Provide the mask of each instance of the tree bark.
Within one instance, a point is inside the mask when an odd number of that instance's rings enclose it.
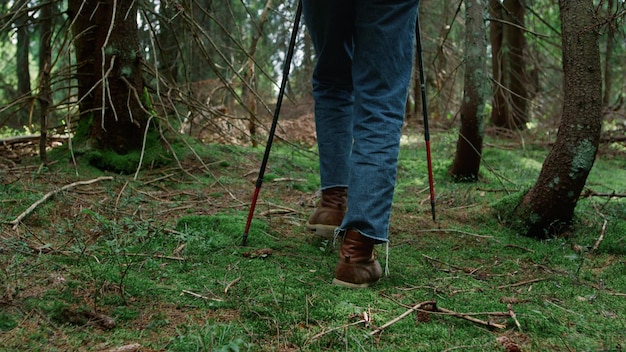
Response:
[[[25,125],[31,127],[32,123],[29,113],[32,100],[31,87],[31,78],[29,70],[29,63],[30,32],[29,27],[30,17],[27,10],[25,10],[27,1],[23,0],[14,2],[13,10],[19,12],[16,17],[14,24],[16,28],[17,39],[16,56],[17,84],[17,94],[20,99],[24,99],[22,103],[22,107],[17,113],[10,126],[16,128],[21,128]]]
[[[159,71],[173,82],[181,83],[184,82],[184,71],[185,63],[181,54],[183,45],[181,37],[184,35],[184,26],[181,20],[176,20],[180,14],[184,10],[181,5],[172,5],[168,6],[160,6],[159,28],[161,29],[156,36],[158,44],[159,66]]]
[[[528,121],[528,100],[526,62],[524,52],[526,48],[526,42],[524,34],[525,13],[523,5],[520,0],[506,0],[502,3],[496,0],[490,0],[490,12],[492,19],[490,34],[493,58],[493,74],[497,86],[494,97],[494,108],[492,112],[491,120],[495,126],[511,130],[525,129]]]
[[[514,130],[515,129],[520,130],[525,129],[528,121],[528,102],[526,61],[524,52],[526,48],[526,41],[524,33],[525,19],[525,10],[523,5],[520,0],[505,0],[504,5],[507,11],[506,20],[515,25],[505,25],[504,30],[504,39],[507,44],[509,58],[507,62],[508,79],[510,106],[511,115],[505,126],[499,126]]]
[[[246,70],[243,77],[246,84],[243,85],[242,90],[242,99],[248,104],[248,130],[252,146],[257,148],[258,144],[256,133],[257,131],[257,110],[256,97],[253,91],[257,87],[256,82],[255,63],[254,59],[258,44],[263,34],[263,29],[265,22],[266,24],[268,14],[272,6],[272,0],[267,0],[264,8],[258,23],[258,27],[251,28],[251,43],[248,52],[248,58],[246,62]]]
[[[489,31],[492,56],[492,75],[495,83],[494,87],[493,106],[491,116],[491,120],[496,126],[501,125],[509,118],[509,111],[505,93],[506,91],[505,81],[503,75],[504,60],[502,51],[503,41],[503,23],[501,22],[504,10],[499,0],[489,0],[489,11],[491,19]]]
[[[564,92],[563,115],[556,142],[544,163],[538,179],[534,186],[523,198],[514,211],[513,218],[523,225],[523,234],[532,237],[541,238],[562,233],[571,224],[577,202],[594,162],[601,134],[602,81],[597,26],[594,16],[595,10],[591,0],[559,0],[562,34],[564,82]]]
[[[449,172],[458,181],[476,181],[478,178],[482,152],[483,134],[483,129],[486,112],[486,103],[491,91],[489,82],[488,71],[485,60],[487,48],[486,37],[486,30],[483,18],[488,6],[487,0],[466,0],[465,56],[464,91],[464,96],[461,108],[461,124],[454,161]]]
[[[612,60],[615,48],[615,40],[616,42],[615,34],[618,24],[617,15],[613,14],[614,8],[614,0],[607,0],[607,17],[609,20],[607,31],[606,44],[606,50],[604,60],[604,81],[603,104],[603,108],[608,108],[611,103],[613,81],[612,77]],[[617,14],[617,9],[615,11]]]
[[[29,50],[30,42],[29,19],[28,11],[24,10],[20,10],[21,13],[16,16],[15,22],[17,37],[16,59],[17,63],[18,93],[19,96],[31,95],[31,86],[29,68]],[[17,1],[14,5],[14,9],[19,10],[26,1]]]
[[[148,115],[140,100],[143,93],[144,86],[141,73],[137,19],[136,1],[108,0],[68,0],[68,11],[72,20],[77,65],[76,76],[78,83],[81,116],[79,122],[79,129],[87,131],[87,136],[96,148],[110,150],[122,155],[141,148]]]
[[[51,82],[50,78],[52,61],[52,48],[51,44],[53,27],[52,28],[53,7],[55,4],[50,1],[42,5],[40,12],[40,35],[39,58],[39,94],[38,99],[40,106],[40,129],[39,154],[41,162],[47,164],[47,154],[46,152],[47,142],[48,116],[53,97],[52,98]]]

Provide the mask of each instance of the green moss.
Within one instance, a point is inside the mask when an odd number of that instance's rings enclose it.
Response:
[[[139,153],[135,151],[129,153],[125,155],[121,155],[109,150],[93,150],[85,155],[90,165],[94,166],[99,169],[112,171],[123,174],[132,174],[137,169],[139,158]]]
[[[2,332],[6,332],[11,330],[18,326],[18,317],[10,314],[9,313],[4,311],[0,311],[0,331]]]
[[[504,197],[497,201],[491,204],[491,207],[498,219],[517,233],[523,233],[528,226],[526,221],[526,217],[520,216],[518,215],[523,212],[518,209],[524,197],[531,188],[527,187],[517,192]]]
[[[88,139],[90,129],[93,123],[94,118],[93,113],[87,113],[89,114],[85,116],[80,119],[76,127],[75,138],[74,136],[75,141],[80,141]]]
[[[569,176],[576,180],[580,176],[586,176],[593,165],[596,153],[596,149],[594,145],[588,140],[582,140],[580,144],[575,147],[574,152],[572,163]]]
[[[159,141],[159,139],[156,133],[149,133],[147,137],[142,160],[142,150],[134,150],[124,154],[119,154],[111,150],[98,150],[94,149],[85,153],[84,157],[88,160],[89,164],[101,170],[107,170],[122,174],[131,174],[135,172],[139,166],[140,161],[142,161],[142,168],[151,167],[158,167],[168,164],[172,159],[170,155]]]
[[[559,184],[560,180],[560,179],[557,175],[548,185],[549,188],[552,189]]]
[[[120,52],[117,49],[112,46],[109,46],[105,48],[105,55],[110,56],[118,54]]]
[[[125,77],[130,77],[132,73],[132,68],[129,66],[123,66],[121,69],[121,75]]]

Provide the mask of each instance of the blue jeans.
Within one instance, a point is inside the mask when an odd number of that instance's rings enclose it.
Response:
[[[354,229],[380,243],[388,241],[388,229],[396,178],[400,138],[412,69],[416,16],[419,0],[303,0],[304,19],[316,50],[318,60],[312,78],[316,128],[320,163],[321,188],[348,187],[348,202],[347,211],[340,229]]]

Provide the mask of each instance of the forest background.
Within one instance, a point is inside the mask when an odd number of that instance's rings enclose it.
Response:
[[[258,223],[253,226],[257,250],[236,246],[270,126],[297,3],[292,0],[259,2],[216,0],[154,1],[17,1],[0,3],[0,178],[2,189],[2,338],[15,350],[28,345],[40,348],[53,336],[59,349],[112,349],[115,344],[147,350],[248,349],[332,349],[346,345],[364,349],[408,349],[417,344],[435,351],[467,345],[482,350],[493,344],[504,349],[616,349],[624,347],[624,294],[626,129],[625,2],[620,0],[584,1],[421,1],[420,11],[427,110],[433,144],[433,164],[439,221],[429,220],[427,167],[423,153],[425,136],[418,60],[408,101],[393,229],[399,243],[396,249],[421,248],[422,257],[406,256],[403,267],[436,272],[427,285],[406,284],[424,279],[404,271],[372,293],[327,293],[323,269],[312,269],[316,293],[290,284],[309,280],[285,271],[292,265],[303,270],[301,258],[318,263],[316,250],[329,254],[318,265],[333,267],[333,245],[292,236],[315,203],[316,177],[315,136],[310,81],[316,57],[304,27],[300,29],[276,137],[278,144],[265,180],[272,183]],[[464,326],[456,337],[454,321],[441,321],[401,343],[415,325],[404,326],[380,339],[361,336],[376,330],[371,313],[390,318],[394,301],[426,321],[420,313],[437,311],[437,304],[416,305],[416,297],[427,297],[459,308],[503,309],[503,314],[513,328],[493,335]],[[580,332],[569,317],[545,316],[548,305],[589,318],[598,312],[590,306],[601,292],[603,300],[598,320]],[[181,287],[198,284],[186,276],[192,263],[211,263],[197,272],[221,291],[206,285],[192,291]],[[504,248],[522,251],[520,271],[498,265]],[[566,286],[571,304],[590,303],[575,313],[554,288]],[[522,329],[511,305],[528,302],[539,305],[523,307]],[[496,252],[484,257],[475,253],[486,241]],[[280,282],[255,281],[259,269]],[[477,303],[491,287],[494,305]],[[318,297],[340,295],[341,306]],[[432,284],[460,275],[459,284]],[[177,292],[205,303],[188,302],[171,293]],[[493,332],[495,319],[491,315],[483,329]],[[105,331],[103,338],[89,338],[89,331]],[[242,279],[245,285],[235,298],[232,292]],[[551,333],[527,327],[539,322]],[[304,299],[305,320],[295,312],[303,309],[298,298]],[[420,234],[422,243],[412,248],[414,234]],[[563,261],[545,262],[555,252]],[[568,329],[547,329],[567,322]],[[259,296],[255,304],[239,300]],[[239,268],[242,257],[252,265]],[[459,292],[470,292],[476,296],[458,297]],[[293,240],[293,247],[275,242]],[[531,285],[546,280],[546,288]],[[434,344],[422,342],[427,334]],[[443,338],[438,329],[449,330]]]

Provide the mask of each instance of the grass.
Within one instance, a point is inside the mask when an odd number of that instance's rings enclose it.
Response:
[[[103,176],[99,171],[78,165],[79,177],[64,159],[40,171],[34,161],[2,174],[0,260],[0,350],[99,351],[140,343],[141,351],[445,351],[513,351],[516,345],[525,351],[620,351],[626,346],[626,204],[622,198],[591,196],[581,199],[576,211],[576,227],[565,237],[539,241],[519,236],[500,224],[491,206],[531,186],[537,176],[547,149],[535,146],[511,148],[512,141],[489,138],[479,183],[452,183],[446,174],[454,149],[453,134],[437,134],[433,139],[438,223],[431,222],[425,156],[419,142],[403,144],[390,233],[389,264],[390,274],[369,290],[349,290],[330,285],[337,256],[336,244],[309,236],[303,226],[316,201],[317,161],[314,150],[275,144],[246,247],[239,246],[262,150],[211,145],[196,150],[207,168],[191,156],[184,157],[180,165],[144,171],[137,178],[115,175],[113,180],[67,190],[42,204],[13,231],[10,221],[49,191],[75,181]],[[623,156],[600,155],[588,180],[588,188],[599,193],[626,192],[626,167]],[[437,306],[507,327],[500,330],[451,315],[412,313],[372,336],[370,332],[400,316],[416,303],[434,300]],[[507,313],[514,310],[516,318],[489,313]],[[377,249],[384,266],[385,247]],[[603,230],[605,238],[593,249]]]

